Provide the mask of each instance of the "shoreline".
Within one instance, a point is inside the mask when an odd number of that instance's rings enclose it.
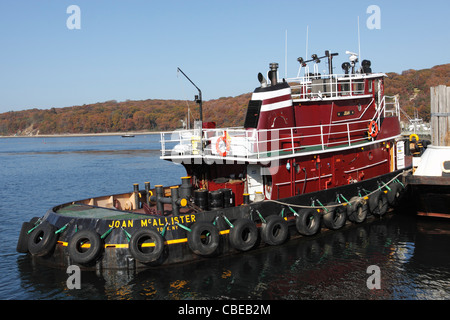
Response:
[[[142,131],[138,131],[140,132],[115,132],[93,133],[78,133],[56,134],[46,134],[30,135],[0,136],[0,140],[2,138],[47,138],[68,137],[77,137],[100,136],[112,136],[135,135],[152,135],[161,134],[161,132],[148,131],[144,132]]]
[[[176,129],[172,131],[157,131],[159,132],[151,131],[125,132],[115,132],[93,133],[78,133],[56,134],[28,135],[6,136],[0,136],[0,140],[2,138],[48,138],[71,137],[78,137],[101,136],[112,136],[135,135],[159,135],[162,133],[173,132],[179,129]],[[425,139],[429,139],[431,137],[427,134],[419,134],[419,138]],[[401,134],[404,136],[410,136],[411,132],[402,132]]]

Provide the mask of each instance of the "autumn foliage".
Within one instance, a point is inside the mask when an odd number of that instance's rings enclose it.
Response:
[[[0,114],[0,135],[62,134],[79,133],[96,133],[142,131],[166,131],[181,128],[183,124],[182,120],[187,121],[188,104],[191,112],[191,124],[193,128],[193,120],[199,118],[199,107],[194,101],[174,100],[151,100],[122,102],[112,101],[87,105],[61,108],[53,108],[46,110],[33,109]],[[215,121],[218,126],[242,126],[250,94],[245,94],[235,97],[221,98],[203,102],[203,111],[204,121]]]
[[[390,96],[398,94],[401,108],[408,114],[410,118],[414,118],[416,112],[418,117],[422,119],[426,122],[430,122],[430,88],[439,85],[443,85],[450,86],[450,64],[436,66],[430,69],[416,70],[412,70],[412,69],[404,71],[400,74],[394,73],[387,73],[388,76],[385,81],[385,94]]]
[[[73,133],[96,133],[142,131],[167,131],[181,128],[183,124],[181,120],[186,120],[187,116],[188,104],[191,111],[191,127],[194,119],[199,117],[198,106],[194,101],[176,100],[150,100],[117,102],[113,100],[94,104],[61,108],[53,108],[44,110],[34,109],[22,111],[11,111],[0,115],[0,135],[68,134]],[[401,108],[408,113],[413,118],[416,109],[419,117],[428,122],[430,118],[430,87],[442,84],[450,86],[450,63],[423,70],[408,70],[401,73],[387,73],[388,77],[385,82],[385,95],[399,95]],[[204,121],[214,121],[218,127],[231,127],[243,125],[250,93],[246,93],[235,97],[224,97],[203,102],[203,109]]]

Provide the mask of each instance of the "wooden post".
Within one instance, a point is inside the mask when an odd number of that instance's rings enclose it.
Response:
[[[437,111],[437,102],[436,104],[437,98],[437,87],[430,87],[430,115],[431,135],[431,144],[434,145],[438,145],[437,139],[438,135],[438,117],[434,116],[434,115]]]
[[[432,145],[437,146],[450,146],[450,87],[446,87],[445,85],[441,85],[430,88],[431,112],[431,133]]]
[[[447,122],[447,131],[445,135],[445,144],[446,146],[450,146],[450,87],[446,87],[446,106],[447,118],[446,116]]]

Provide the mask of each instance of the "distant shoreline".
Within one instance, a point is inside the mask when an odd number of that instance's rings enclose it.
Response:
[[[152,131],[144,132],[141,131],[137,132],[117,132],[95,133],[79,133],[57,134],[48,134],[30,135],[4,136],[0,136],[0,138],[44,138],[65,137],[77,137],[100,136],[112,136],[135,135],[154,135],[161,134],[161,132],[156,132]]]

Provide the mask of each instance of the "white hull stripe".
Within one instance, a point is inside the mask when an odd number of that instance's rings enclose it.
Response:
[[[292,100],[285,100],[285,101],[264,105],[261,106],[261,112],[270,111],[282,108],[288,107],[292,107]]]
[[[291,95],[291,88],[289,87],[290,88],[286,88],[274,91],[260,92],[256,92],[252,93],[251,101],[252,100],[263,100],[275,98],[281,96],[287,95]]]

